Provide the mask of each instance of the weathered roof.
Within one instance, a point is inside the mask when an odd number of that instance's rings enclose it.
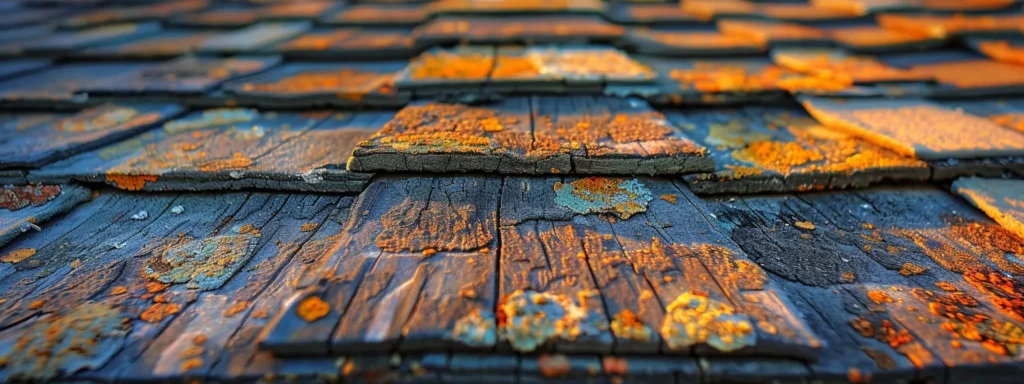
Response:
[[[4,381],[119,382],[209,381],[479,382],[1017,382],[1024,357],[1024,12],[1016,0],[920,0],[603,2],[599,0],[245,1],[18,0],[0,3],[0,374]]]

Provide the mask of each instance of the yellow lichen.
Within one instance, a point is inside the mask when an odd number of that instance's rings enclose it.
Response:
[[[738,314],[731,305],[695,293],[685,292],[668,305],[667,313],[662,325],[661,335],[671,349],[683,349],[700,344],[705,344],[723,352],[729,352],[754,345],[756,341],[754,326],[746,315]]]
[[[296,309],[296,312],[299,317],[305,321],[309,322],[313,322],[326,316],[330,311],[330,305],[318,296],[310,296],[301,300]]]

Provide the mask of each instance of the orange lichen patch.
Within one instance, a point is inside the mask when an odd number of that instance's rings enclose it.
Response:
[[[54,314],[36,321],[22,333],[6,355],[2,357],[9,378],[15,381],[47,381],[61,374],[70,374],[85,368],[97,369],[103,366],[120,348],[119,344],[123,341],[127,331],[128,320],[121,311],[104,304],[87,303],[76,306],[66,314]]]
[[[944,291],[951,292],[955,292],[959,290],[955,287],[955,286],[948,282],[942,281],[938,282],[937,281],[934,285]]]
[[[152,175],[126,175],[109,173],[105,175],[106,180],[119,188],[131,191],[137,191],[142,190],[146,183],[158,180],[158,176]]]
[[[494,219],[492,214],[478,215],[476,205],[464,204],[453,206],[445,206],[437,204],[429,204],[425,201],[406,200],[390,209],[381,218],[383,229],[376,239],[376,245],[385,251],[392,252],[408,251],[419,252],[426,250],[439,251],[469,251],[485,246],[493,240]]]
[[[1024,296],[1022,287],[1016,282],[1006,277],[999,272],[970,270],[964,273],[964,279],[974,287],[986,293],[990,294],[992,303],[999,309],[1019,321],[1024,321]]]
[[[641,30],[634,32],[638,35],[662,44],[680,48],[703,49],[749,48],[763,48],[764,44],[746,38],[734,36],[729,36],[716,32],[672,32],[648,30]]]
[[[632,59],[623,52],[613,49],[565,49],[552,48],[548,49],[534,49],[529,52],[530,56],[542,64],[542,73],[554,74],[563,78],[585,78],[598,76],[616,79],[653,79],[656,75],[653,69]]]
[[[187,371],[203,367],[203,360],[200,358],[191,358],[182,362],[181,367],[181,371]]]
[[[818,29],[797,24],[789,23],[766,22],[749,20],[721,20],[716,23],[718,30],[724,34],[730,36],[734,36],[758,42],[762,44],[768,44],[773,41],[784,40],[813,40],[826,38],[828,36],[824,32]]]
[[[70,132],[91,132],[104,130],[123,125],[138,117],[138,111],[133,108],[108,105],[87,110],[68,118],[59,121],[54,125],[60,130]]]
[[[520,80],[536,79],[540,77],[544,66],[537,59],[521,54],[512,54],[501,52],[496,56],[494,70],[490,73],[490,78],[496,80]]]
[[[592,336],[609,330],[609,325],[601,310],[601,301],[598,291],[584,291],[579,293],[579,306],[570,298],[560,295],[518,290],[501,299],[497,318],[498,334],[501,339],[509,342],[513,349],[520,352],[532,352],[539,346],[558,339],[571,341],[580,336]]]
[[[957,14],[948,16],[942,15],[930,15],[884,14],[877,17],[878,24],[884,28],[893,30],[926,35],[934,37],[943,38],[956,34],[986,32],[1019,31],[1024,22],[1024,16],[1014,14],[998,15],[971,15]]]
[[[711,20],[720,15],[743,15],[755,13],[755,5],[750,2],[737,0],[686,0],[681,2],[682,11],[695,16],[702,20]]]
[[[931,76],[941,83],[955,86],[962,89],[1014,86],[1024,84],[1024,71],[1020,71],[1020,66],[987,60],[968,60],[966,61],[955,61],[913,66],[911,70],[922,75]]]
[[[1024,47],[1010,45],[1008,41],[1002,40],[1000,41],[983,41],[979,43],[979,48],[982,53],[995,60],[1011,64],[1024,65]]]
[[[0,262],[9,263],[18,263],[30,257],[34,256],[37,252],[37,250],[33,248],[25,248],[23,249],[18,249],[10,251],[5,254],[0,258]]]
[[[869,290],[867,293],[869,299],[876,304],[893,303],[894,299],[883,291],[877,290]]]
[[[223,311],[223,316],[227,317],[231,317],[237,314],[242,312],[250,306],[251,302],[242,300],[244,301],[239,301]]]
[[[253,164],[253,160],[238,152],[234,152],[231,158],[223,159],[214,159],[201,162],[197,164],[202,172],[211,172],[235,169],[243,169]]]
[[[593,111],[583,114],[563,114],[556,117],[545,114],[537,115],[534,120],[534,139],[531,144],[532,148],[529,154],[573,153],[582,150],[589,156],[599,156],[618,153],[622,147],[637,143],[656,141],[665,148],[656,155],[671,156],[682,154],[704,156],[707,150],[698,146],[691,141],[674,135],[675,129],[668,124],[663,115],[656,111],[616,112],[602,108]]]
[[[391,82],[391,74],[369,71],[343,69],[334,71],[314,72],[304,72],[281,78],[274,82],[258,83],[247,83],[242,86],[242,91],[290,94],[320,92],[325,92],[364,95],[380,89]]]
[[[42,300],[35,300],[29,304],[29,309],[36,310],[42,308],[45,304],[46,306],[46,301]]]
[[[530,139],[529,134],[519,134],[506,131],[505,126],[518,125],[520,121],[519,117],[503,115],[492,109],[453,104],[429,103],[431,104],[408,106],[397,113],[394,118],[383,126],[380,131],[372,136],[370,141],[358,144],[362,147],[370,146],[374,143],[400,151],[412,153],[424,153],[431,152],[448,153],[457,152],[480,153],[503,152],[512,147],[522,147],[521,142],[529,143]]]
[[[857,317],[850,320],[849,325],[864,337],[876,339],[889,345],[890,347],[895,349],[907,344],[914,342],[913,336],[906,329],[898,328],[889,320],[883,320],[877,325],[863,317]]]
[[[212,290],[220,287],[241,268],[250,257],[256,242],[255,235],[251,233],[241,233],[236,235],[222,235],[196,240],[185,238],[180,238],[168,243],[157,246],[152,252],[153,256],[148,260],[142,270],[143,276],[163,284],[176,284],[185,283],[188,289]]]
[[[815,226],[812,222],[806,221],[796,221],[798,222],[794,222],[794,226],[798,228],[811,231],[815,230]]]
[[[998,124],[1002,126],[1010,128],[1020,132],[1024,132],[1024,114],[1020,113],[1014,113],[1012,114],[1008,114],[990,115],[989,119]]]
[[[549,378],[560,378],[568,376],[571,367],[568,359],[565,355],[559,354],[543,354],[538,359],[538,367],[540,368],[542,376]]]
[[[805,21],[817,21],[828,18],[849,18],[858,15],[850,10],[821,8],[812,6],[808,4],[783,4],[785,3],[773,4],[768,3],[766,4],[759,4],[756,8],[756,13],[773,19],[782,20]]]
[[[962,292],[941,293],[915,287],[911,292],[914,297],[927,304],[929,312],[946,320],[941,325],[942,329],[953,334],[955,338],[977,342],[994,354],[1019,356],[1021,350],[1021,345],[1024,341],[1024,330],[1017,324],[996,319],[986,315],[973,309],[979,305],[976,300]]]
[[[62,190],[60,186],[54,185],[35,185],[13,186],[8,185],[0,187],[0,209],[5,209],[11,211],[16,211],[29,206],[41,206],[60,195]]]
[[[652,336],[652,330],[642,322],[640,318],[632,311],[626,309],[616,314],[610,324],[610,328],[616,337],[621,338],[645,342],[650,341]]]
[[[931,39],[923,35],[890,30],[875,26],[862,26],[843,28],[834,30],[829,33],[830,38],[842,44],[853,47],[867,47],[894,46],[925,41]]]
[[[494,65],[494,56],[477,51],[461,50],[440,50],[423,53],[409,65],[409,77],[414,80],[454,80],[481,81],[487,78]]]
[[[296,309],[296,314],[305,321],[309,322],[313,322],[326,316],[330,311],[330,305],[318,296],[310,296],[301,300]]]
[[[700,344],[706,344],[722,352],[729,352],[755,345],[756,341],[755,329],[752,323],[746,315],[738,314],[731,305],[690,292],[684,292],[665,308],[667,313],[662,325],[660,333],[668,346],[673,349],[684,349]]]
[[[491,312],[478,309],[474,309],[471,313],[460,318],[454,325],[452,332],[452,338],[470,346],[479,347],[490,347],[494,346],[497,340],[497,333],[495,316]]]
[[[300,231],[303,232],[310,232],[316,230],[316,228],[320,225],[317,223],[305,223],[300,227]]]
[[[912,276],[919,275],[923,274],[931,268],[920,266],[909,262],[903,264],[899,272],[902,276]]]
[[[180,305],[176,303],[155,303],[140,314],[140,319],[147,322],[154,323],[160,322],[167,317],[177,313],[180,311]]]
[[[774,56],[774,60],[779,64],[787,68],[798,72],[811,74],[817,77],[837,80],[841,82],[854,83],[867,83],[897,81],[910,81],[921,80],[921,76],[915,72],[889,66],[870,56],[847,56],[843,57],[826,53],[782,53]]]
[[[370,4],[372,5],[353,5],[348,7],[336,16],[335,21],[365,22],[369,22],[395,20],[417,20],[425,18],[427,14],[424,9],[417,7],[384,7]]]
[[[668,193],[670,194],[664,194],[658,197],[662,200],[674,205],[677,204],[677,195],[673,193]]]
[[[778,80],[787,75],[791,75],[791,72],[776,66],[768,65],[758,69],[750,69],[740,66],[709,62],[695,62],[692,69],[673,69],[669,71],[669,78],[679,82],[681,89],[692,89],[703,92],[760,92],[780,89],[776,85]]]
[[[110,294],[111,295],[119,295],[127,293],[127,288],[123,286],[116,286],[111,289]]]
[[[567,183],[556,182],[553,187],[556,194],[555,203],[581,214],[598,213],[614,214],[622,219],[627,219],[637,213],[645,212],[649,203],[653,200],[650,190],[635,179],[630,180],[600,177],[590,177]]]

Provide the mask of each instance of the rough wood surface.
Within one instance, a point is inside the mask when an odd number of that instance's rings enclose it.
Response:
[[[90,198],[90,190],[77,185],[5,185],[0,190],[0,246],[5,245],[23,233],[31,231],[41,231],[46,221],[52,217],[66,212]],[[32,248],[23,248],[18,250],[9,250],[4,256],[0,256],[0,261],[9,263],[15,260],[22,260],[35,254],[36,250]]]
[[[257,188],[309,191],[352,192],[361,190],[371,175],[345,171],[344,166],[354,145],[372,133],[374,128],[391,114],[371,113],[332,114],[327,112],[294,113],[260,112],[249,109],[216,109],[196,112],[166,123],[163,127],[110,146],[82,154],[30,173],[32,181],[61,180],[75,180],[106,183],[122,189],[135,191],[196,190]]]
[[[409,94],[398,92],[393,85],[393,75],[404,67],[405,61],[398,62],[376,62],[332,64],[322,63],[303,63],[289,64],[262,74],[226,83],[223,87],[224,91],[233,96],[239,104],[270,108],[308,108],[312,106],[351,107],[365,106],[370,107],[401,107],[409,101]]]
[[[0,108],[37,107],[48,109],[81,109],[88,101],[87,96],[81,94],[80,90],[96,81],[122,74],[135,72],[151,66],[151,64],[131,63],[103,63],[99,64],[62,64],[12,79],[0,83]]]
[[[418,51],[418,46],[413,38],[409,29],[397,28],[361,28],[347,27],[345,28],[315,29],[292,40],[277,45],[274,50],[287,58],[306,59],[330,59],[342,61],[357,59],[400,59],[404,60],[413,57]]]
[[[697,193],[740,193],[785,192],[863,187],[887,180],[927,180],[931,175],[928,165],[923,161],[903,156],[858,138],[821,126],[801,109],[786,107],[746,107],[694,110],[690,109],[665,110],[667,118],[700,144],[708,148],[716,168],[714,173],[688,175],[684,177],[689,187]]]
[[[0,168],[34,168],[67,158],[73,155],[123,140],[152,128],[158,124],[183,112],[181,107],[171,104],[139,103],[122,103],[118,104],[107,104],[85,109],[75,114],[65,115],[11,114],[18,120],[13,121],[0,132]]]
[[[696,145],[660,114],[640,100],[624,100],[606,97],[538,97],[511,98],[495,103],[478,106],[432,103],[416,103],[403,109],[374,136],[355,150],[348,169],[359,171],[426,171],[430,172],[479,171],[515,174],[578,173],[646,174],[695,172],[709,169],[711,165],[702,147]]]
[[[1024,238],[1024,182],[1019,180],[985,179],[970,177],[956,180],[952,186],[952,190],[963,197],[1005,228],[1020,237]]]
[[[253,53],[281,42],[296,37],[309,30],[312,25],[308,22],[264,22],[240,29],[220,34],[206,39],[197,47],[197,51],[204,53],[217,54],[234,54]]]

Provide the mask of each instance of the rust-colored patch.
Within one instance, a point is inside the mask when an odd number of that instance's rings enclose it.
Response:
[[[626,376],[629,372],[629,366],[628,361],[622,358],[613,356],[602,356],[602,369],[604,374],[610,376]]]
[[[234,304],[222,312],[224,317],[230,317],[242,312],[243,311],[248,308],[251,302],[242,300],[244,301],[239,301]]]
[[[387,86],[391,83],[391,74],[371,71],[364,71],[347,69],[333,71],[317,72],[305,72],[285,77],[273,82],[259,83],[247,83],[242,86],[243,91],[285,94],[295,94],[321,92],[330,92],[358,98]]]
[[[661,328],[661,335],[670,348],[678,350],[701,344],[706,344],[722,352],[729,352],[756,345],[755,327],[747,316],[739,313],[729,304],[708,298],[702,295],[686,292],[677,297],[666,309],[667,313]]]
[[[911,290],[912,295],[923,302],[927,303],[928,309],[931,313],[946,320],[941,325],[942,329],[952,334],[956,338],[978,342],[986,349],[995,354],[1018,356],[1021,352],[1021,346],[1024,342],[1024,330],[1018,324],[999,320],[986,315],[975,309],[979,304],[975,299],[962,292],[939,292],[918,288]],[[971,278],[965,277],[972,283]]]
[[[182,371],[187,371],[203,367],[203,360],[197,357],[195,358],[191,358],[186,360],[182,362],[181,367]]]
[[[25,248],[23,249],[19,249],[13,250],[7,253],[0,257],[0,262],[9,263],[18,263],[28,258],[33,256],[37,253],[36,249],[32,248]]]
[[[908,262],[903,264],[899,272],[902,276],[912,276],[919,275],[923,274],[931,268],[924,267]]]
[[[488,76],[494,64],[494,56],[479,52],[466,50],[443,50],[434,52],[425,52],[415,59],[410,65],[409,77],[414,80],[462,80],[466,81],[485,80]]]
[[[315,230],[319,225],[318,223],[306,223],[301,226],[300,231],[303,232],[310,232]]]
[[[905,329],[897,329],[890,320],[883,320],[877,325],[863,317],[857,317],[850,320],[849,325],[864,337],[876,339],[889,345],[890,347],[895,349],[903,345],[908,344],[914,341],[913,336]]]
[[[177,313],[180,311],[180,305],[176,303],[155,303],[140,314],[140,319],[147,322],[153,323],[157,323],[163,320],[167,317]]]
[[[110,294],[111,295],[119,295],[127,293],[127,288],[123,286],[116,286],[111,289]]]
[[[670,194],[664,194],[658,197],[661,199],[674,205],[677,204],[677,195],[673,193],[668,193]]]
[[[151,175],[126,175],[109,173],[105,175],[107,181],[119,188],[131,191],[141,191],[147,182],[153,182],[157,180],[159,176]]]
[[[39,206],[43,205],[57,197],[62,191],[60,186],[54,185],[26,185],[22,186],[3,186],[0,190],[0,209],[5,209],[11,211],[16,211],[29,206]]]
[[[877,290],[869,290],[867,293],[869,299],[876,304],[892,303],[894,302],[893,298],[883,291]]]
[[[568,359],[565,355],[559,354],[543,354],[538,359],[538,365],[543,376],[549,378],[560,378],[568,376],[570,372],[570,364]]]
[[[296,309],[297,315],[302,319],[308,322],[313,322],[326,316],[330,311],[330,305],[318,296],[310,296],[305,298],[301,301]]]

